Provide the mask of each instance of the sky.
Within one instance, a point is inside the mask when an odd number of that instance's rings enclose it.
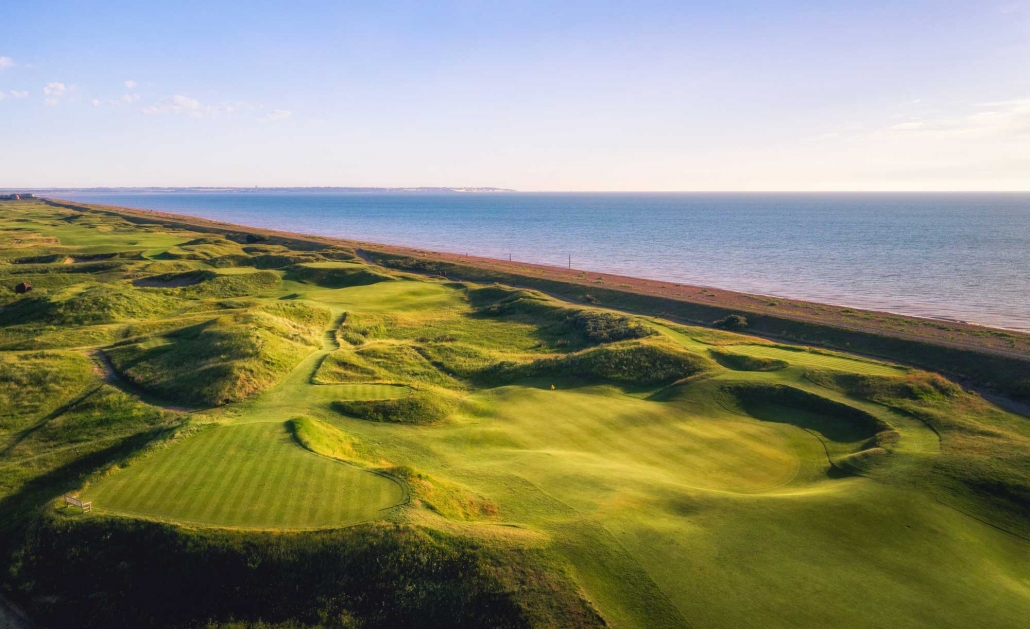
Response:
[[[1030,190],[1030,0],[826,0],[570,2],[345,2],[122,2],[0,1],[0,187],[183,186],[490,186],[540,191]]]

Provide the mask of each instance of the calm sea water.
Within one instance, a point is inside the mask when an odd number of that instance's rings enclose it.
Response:
[[[506,259],[565,266],[571,254],[573,268],[577,268],[931,317],[954,319],[1030,331],[1030,194],[548,194],[526,193],[472,194],[239,192],[235,193],[61,193],[61,197],[82,201],[175,212],[240,224]]]

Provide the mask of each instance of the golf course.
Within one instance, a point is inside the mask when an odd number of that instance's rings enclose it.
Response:
[[[698,627],[955,627],[1025,628],[1030,618],[1030,420],[1007,394],[911,365],[927,363],[854,347],[854,353],[777,338],[750,327],[749,312],[702,320],[623,307],[597,290],[579,301],[522,281],[496,282],[398,261],[397,253],[345,242],[291,240],[276,234],[93,206],[20,200],[0,202],[0,554],[3,595],[44,627]],[[90,510],[69,505],[66,495],[90,504]]]

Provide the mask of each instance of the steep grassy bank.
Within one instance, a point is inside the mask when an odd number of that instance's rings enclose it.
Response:
[[[48,627],[180,627],[232,622],[331,628],[420,626],[425,627],[602,627],[597,613],[577,595],[574,585],[539,550],[506,548],[419,527],[386,524],[368,525],[341,531],[298,535],[190,531],[165,525],[114,519],[70,520],[58,517],[41,521],[31,532],[12,576],[22,585],[21,597],[34,601],[30,611]]]

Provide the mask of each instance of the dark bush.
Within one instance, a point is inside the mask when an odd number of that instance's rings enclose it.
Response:
[[[748,327],[748,321],[743,315],[731,314],[714,322],[714,325],[719,328],[732,331],[745,331]]]
[[[622,340],[643,338],[655,334],[655,331],[626,316],[608,312],[580,311],[569,316],[566,321],[574,328],[583,333],[587,340],[593,343],[608,343]]]

